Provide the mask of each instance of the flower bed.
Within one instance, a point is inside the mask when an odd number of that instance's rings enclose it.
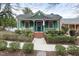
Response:
[[[75,37],[63,36],[54,36],[48,35],[46,38],[47,43],[60,43],[64,44],[65,43],[69,43],[74,44],[76,39]]]
[[[67,36],[63,34],[58,34],[63,32],[59,32],[59,33],[55,31],[55,33],[53,32],[54,33],[51,32],[45,33],[45,38],[47,42],[48,43],[52,43],[57,44],[55,43],[64,44],[75,44],[76,39],[77,40],[75,36]]]
[[[78,47],[74,45],[69,45],[66,49],[64,46],[60,45],[56,45],[55,47],[56,51],[56,55],[61,55],[65,56],[66,55],[79,56],[79,47]]]
[[[78,47],[74,45],[70,45],[67,49],[67,52],[72,55],[79,56],[79,47]]]
[[[20,42],[13,42],[9,43],[9,45],[8,47],[8,42],[4,41],[5,40],[0,40],[0,51],[4,51],[13,52],[11,53],[15,52],[22,51],[27,54],[28,52],[29,54],[32,53],[34,51],[34,47],[33,43],[29,42],[27,44],[27,42],[23,44],[22,49],[21,46]]]
[[[19,34],[12,32],[1,32],[0,39],[4,40],[15,41],[28,42],[32,42],[33,38],[33,35],[31,31],[28,35],[26,35],[27,33],[26,31],[25,34]]]

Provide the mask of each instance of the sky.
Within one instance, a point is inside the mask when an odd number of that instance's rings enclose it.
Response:
[[[46,14],[55,13],[53,14],[58,14],[64,18],[74,18],[79,16],[79,11],[78,13],[79,8],[79,4],[77,3],[21,3],[19,9],[19,11],[13,11],[18,14],[17,15],[24,13],[21,11],[24,7],[27,7],[31,9],[34,13],[38,11],[39,10],[40,10]]]

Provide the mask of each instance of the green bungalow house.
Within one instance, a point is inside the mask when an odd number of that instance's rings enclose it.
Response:
[[[58,15],[52,14],[45,14],[41,11],[37,11],[36,13],[32,15],[33,14],[22,14],[17,16],[17,28],[20,30],[24,30],[24,29],[28,30],[32,30],[34,32],[45,32],[45,31],[54,29],[55,30],[60,30],[61,28],[61,22],[60,22],[62,17]]]

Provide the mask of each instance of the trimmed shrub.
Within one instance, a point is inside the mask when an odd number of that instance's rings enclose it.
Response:
[[[75,36],[75,32],[77,31],[74,30],[70,30],[69,34],[70,32],[70,36]]]
[[[7,42],[3,40],[0,40],[0,51],[6,50],[7,48]]]
[[[0,25],[0,31],[3,31],[4,30],[2,25],[1,27]]]
[[[13,34],[4,34],[3,37],[4,40],[9,40],[13,41],[17,40],[17,36],[19,35]]]
[[[76,55],[74,56],[79,55],[79,47],[78,47],[74,45],[70,45],[67,49],[67,52],[72,55]]]
[[[63,25],[61,28],[64,33],[66,33],[68,31],[68,27],[67,27]]]
[[[64,46],[60,45],[56,45],[55,47],[57,56],[58,55],[62,55],[62,56],[66,55],[66,50]]]
[[[34,47],[33,43],[25,43],[23,46],[23,51],[27,53],[31,53],[32,52]]]
[[[46,38],[48,43],[75,43],[76,37],[72,37],[66,36],[62,35],[64,36],[55,36],[47,35],[47,37]]]
[[[22,33],[21,30],[15,30],[15,33],[20,34]]]
[[[13,42],[8,45],[10,45],[9,49],[11,50],[9,51],[16,51],[20,49],[20,43],[18,42]]]
[[[64,35],[66,33],[63,31],[58,31],[58,35]]]
[[[60,35],[64,35],[65,34],[64,31],[60,31],[54,30],[49,30],[45,33],[47,34],[51,34],[53,36]]]
[[[15,33],[20,34],[22,34],[28,37],[29,37],[29,34],[32,34],[32,31],[28,30],[16,30]]]
[[[54,37],[52,40],[52,36],[49,34],[47,35],[46,36],[47,42],[50,43],[54,42]]]
[[[51,34],[53,36],[58,35],[58,31],[54,30],[49,30],[45,33],[47,34]]]
[[[4,34],[3,37],[4,40],[17,41],[24,41],[31,42],[32,40],[32,34],[28,37],[24,35],[12,34]]]
[[[28,40],[32,40],[33,36],[32,31],[28,30],[19,30],[15,32],[22,35],[20,36],[24,38],[26,37]],[[21,40],[23,40],[22,38]],[[18,35],[18,37],[19,37],[19,36]]]
[[[28,30],[27,29],[24,33],[25,36],[30,37],[30,34],[32,37],[31,33],[32,35],[32,31]]]
[[[24,41],[29,42],[33,40],[29,39],[32,37],[28,38],[30,37],[25,37],[24,35],[20,35],[17,37],[17,41]]]

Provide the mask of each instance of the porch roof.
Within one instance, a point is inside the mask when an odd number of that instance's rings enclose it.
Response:
[[[68,18],[62,19],[64,25],[65,24],[79,24],[79,17],[75,17],[77,18]]]
[[[54,14],[44,14],[43,12],[39,11],[37,12],[36,13],[32,15],[33,14],[22,14],[17,16],[17,19],[22,20],[38,20],[36,19],[40,20],[42,19],[43,20],[58,20],[62,18],[60,15]]]

